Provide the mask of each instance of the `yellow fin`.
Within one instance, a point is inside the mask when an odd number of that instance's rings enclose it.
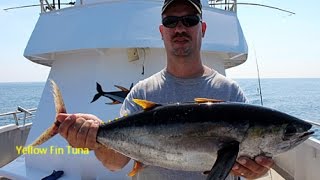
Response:
[[[122,91],[127,92],[128,92],[130,91],[126,88],[118,85],[113,85]]]
[[[135,161],[134,164],[133,168],[129,174],[127,175],[130,177],[131,177],[135,176],[138,172],[139,171],[143,168],[143,164],[137,161]]]
[[[224,102],[226,101],[216,99],[202,98],[196,98],[193,100],[197,103],[205,103],[209,102],[214,103]]]
[[[145,110],[145,109],[149,109],[156,106],[157,104],[151,101],[144,100],[140,99],[133,99],[133,101]]]

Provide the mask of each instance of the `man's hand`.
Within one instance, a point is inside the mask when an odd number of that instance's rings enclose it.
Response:
[[[57,120],[61,122],[59,129],[59,133],[65,138],[72,147],[77,148],[88,148],[93,150],[97,148],[98,148],[99,144],[96,141],[97,132],[99,127],[99,125],[102,121],[100,119],[93,115],[89,114],[67,114],[61,113],[56,116]]]
[[[253,160],[247,157],[239,157],[237,161],[232,169],[233,174],[238,175],[236,176],[241,176],[248,179],[255,179],[260,177],[266,174],[272,166],[274,163],[274,161],[270,158],[263,156],[258,156]]]
[[[68,142],[72,147],[79,148],[88,148],[94,151],[96,156],[98,160],[100,160],[105,167],[112,171],[121,170],[131,159],[125,156],[96,142],[96,139],[99,126],[102,121],[97,117],[91,114],[69,114],[59,113],[56,118],[61,123],[59,128],[59,132]]]

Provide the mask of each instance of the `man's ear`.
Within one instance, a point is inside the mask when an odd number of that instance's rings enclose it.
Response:
[[[159,29],[161,36],[162,40],[163,38],[163,30],[164,26],[161,24],[160,26],[159,24]]]
[[[206,36],[205,35],[206,30],[207,26],[205,22],[202,22],[202,37]]]

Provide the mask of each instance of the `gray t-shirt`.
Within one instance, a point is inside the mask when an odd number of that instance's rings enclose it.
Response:
[[[161,104],[184,102],[189,102],[194,100],[194,98],[205,98],[216,99],[235,102],[246,102],[247,100],[242,91],[237,84],[237,83],[229,79],[212,69],[201,77],[187,79],[177,78],[170,74],[165,69],[137,83],[131,90],[127,96],[121,108],[120,112],[121,116],[141,110],[142,109],[131,100],[134,98],[139,99],[143,99]],[[202,175],[202,172],[190,172],[169,170],[164,168],[147,166],[140,171],[133,179],[142,180],[177,180],[182,179],[186,180],[189,179],[191,180],[206,179],[206,176]],[[233,175],[227,178],[228,180],[234,179]]]

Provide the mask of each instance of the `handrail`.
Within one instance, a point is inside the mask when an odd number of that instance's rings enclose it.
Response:
[[[304,121],[316,126],[319,126],[320,128],[320,123],[308,120],[304,120]]]
[[[222,2],[223,0],[209,0],[209,6],[215,7],[220,5],[220,6],[226,10],[237,12],[237,5],[244,5],[255,6],[259,6],[261,7],[273,9],[284,12],[289,13],[289,15],[294,15],[295,13],[291,11],[283,9],[276,7],[263,4],[255,3],[244,3],[246,2],[241,3],[239,2],[238,4],[236,0],[230,0],[231,1],[233,2],[229,2],[229,0],[227,0],[224,1],[226,2]]]
[[[209,6],[217,8],[222,9],[229,11],[237,12],[237,0],[210,0],[208,1],[209,5]]]
[[[19,125],[19,121],[22,120],[23,120],[23,125],[25,125],[25,120],[33,117],[34,116],[34,112],[36,112],[37,108],[34,108],[26,109],[19,106],[18,106],[16,111],[13,111],[4,113],[0,113],[0,117],[8,116],[12,115],[14,120],[15,120],[15,124],[18,126]],[[21,119],[18,115],[23,113],[23,117]]]

